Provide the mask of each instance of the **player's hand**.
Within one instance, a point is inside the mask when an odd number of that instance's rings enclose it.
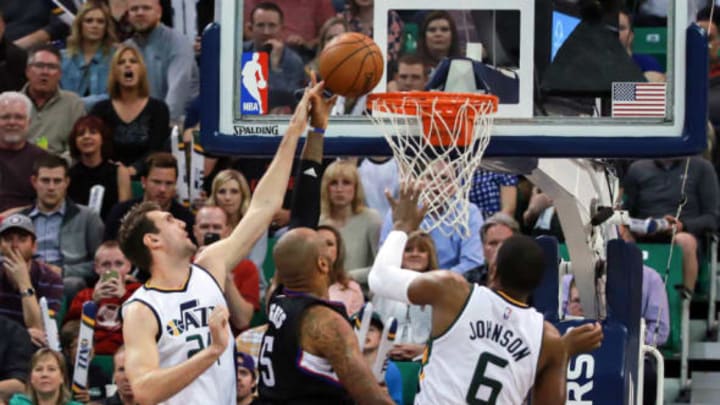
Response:
[[[418,229],[427,211],[425,204],[420,204],[420,196],[422,185],[420,182],[409,181],[401,182],[398,199],[394,199],[388,189],[385,192],[386,197],[392,209],[392,214],[394,225],[394,229],[409,233]]]
[[[229,339],[229,335],[227,330],[229,315],[228,309],[222,305],[214,308],[209,317],[208,325],[210,330],[212,343],[209,347],[217,357],[221,355],[227,347]]]
[[[670,215],[665,215],[664,218],[671,226],[673,225],[677,227],[677,232],[683,232],[684,228],[683,224],[679,219],[675,217]],[[672,233],[672,229],[671,228],[666,232],[670,234]]]
[[[47,336],[44,330],[37,328],[32,327],[27,329],[32,341],[33,345],[39,347],[47,347],[48,345]]]
[[[601,325],[597,322],[593,323],[590,323],[577,327],[569,329],[562,337],[563,342],[568,352],[569,356],[574,356],[581,353],[588,353],[600,347],[603,339],[603,334]]]
[[[310,85],[313,89],[317,88],[317,91],[311,91],[310,100],[311,105],[310,118],[310,123],[312,127],[324,129],[327,128],[330,114],[337,100],[337,94],[329,98],[324,98],[323,93],[324,87],[317,87],[317,76],[315,72],[311,70],[310,75],[311,80]]]
[[[9,275],[16,288],[20,290],[26,290],[32,287],[29,274],[29,268],[27,263],[19,250],[13,249],[8,249],[5,253],[3,260],[3,265],[7,274]]]
[[[298,103],[292,116],[289,121],[288,132],[293,134],[299,137],[304,132],[307,126],[310,106],[310,95],[311,89],[306,88],[302,98]]]

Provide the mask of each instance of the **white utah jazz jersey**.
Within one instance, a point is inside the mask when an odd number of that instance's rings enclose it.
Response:
[[[160,290],[145,285],[137,289],[125,305],[135,301],[142,302],[154,312],[160,331],[157,341],[161,368],[168,368],[181,363],[210,344],[211,338],[208,322],[210,314],[217,305],[227,306],[221,290],[214,278],[205,269],[191,264],[190,273],[183,289],[175,290]],[[231,329],[228,325],[229,344],[218,360],[189,385],[161,404],[173,405],[208,404],[236,404],[236,371],[234,359],[234,348]]]
[[[475,285],[472,290],[462,311],[447,331],[439,337],[432,339],[426,352],[420,377],[419,391],[415,401],[415,405],[443,404],[447,405],[462,404],[521,405],[534,383],[543,334],[543,316],[535,310],[485,287]]]

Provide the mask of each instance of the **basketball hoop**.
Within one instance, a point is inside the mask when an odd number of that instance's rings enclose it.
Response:
[[[466,237],[470,236],[469,221],[469,194],[474,174],[489,143],[494,114],[497,110],[498,98],[494,95],[470,93],[451,93],[427,91],[414,92],[396,92],[369,94],[367,104],[372,113],[371,120],[382,132],[391,148],[399,166],[401,179],[421,180],[425,185],[420,197],[428,207],[428,217],[432,219],[424,221],[422,227],[427,233],[438,228],[446,237],[457,232]]]

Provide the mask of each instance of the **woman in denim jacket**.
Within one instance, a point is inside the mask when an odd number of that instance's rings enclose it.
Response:
[[[61,85],[63,89],[75,92],[82,98],[88,111],[96,102],[107,98],[107,85],[111,58],[114,52],[114,46],[116,39],[114,23],[109,10],[104,4],[93,2],[87,2],[82,6],[73,22],[70,35],[67,40],[67,48],[62,51],[62,72]]]

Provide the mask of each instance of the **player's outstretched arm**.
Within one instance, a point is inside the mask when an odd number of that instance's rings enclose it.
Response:
[[[421,273],[401,268],[403,254],[409,233],[417,229],[421,223],[426,213],[426,208],[419,202],[422,184],[409,181],[402,183],[396,200],[386,191],[386,196],[392,209],[393,219],[393,229],[379,250],[369,276],[370,289],[376,294],[399,301],[421,305],[440,305],[447,295],[446,291],[454,291],[458,288],[467,287],[467,284],[462,276],[454,277],[452,272],[437,270]]]
[[[290,120],[288,128],[268,169],[259,182],[252,197],[248,210],[230,236],[209,246],[201,252],[196,262],[210,271],[223,288],[226,278],[226,273],[236,266],[239,261],[244,258],[257,240],[269,226],[275,213],[281,208],[289,177],[298,141],[307,126],[311,95],[321,94],[323,90],[323,83],[321,82],[306,91]]]
[[[564,405],[566,400],[566,373],[569,356],[565,345],[557,329],[549,323],[545,321],[544,328],[543,339],[541,349],[536,378],[532,391],[532,403],[552,405]]]
[[[393,404],[392,399],[382,390],[360,352],[356,336],[348,321],[332,310],[323,306],[314,306],[307,310],[301,322],[300,341],[304,350],[327,359],[331,364],[341,383],[358,405],[371,404]]]
[[[159,325],[151,309],[141,302],[133,302],[126,307],[123,318],[123,336],[126,349],[126,371],[134,393],[136,402],[141,405],[154,404],[165,401],[186,387],[217,361],[227,346],[229,338],[229,333],[227,329],[228,316],[227,309],[222,307],[216,307],[211,314],[208,323],[211,331],[212,343],[207,347],[195,353],[185,361],[175,366],[168,368],[159,368],[159,355],[156,340]]]

